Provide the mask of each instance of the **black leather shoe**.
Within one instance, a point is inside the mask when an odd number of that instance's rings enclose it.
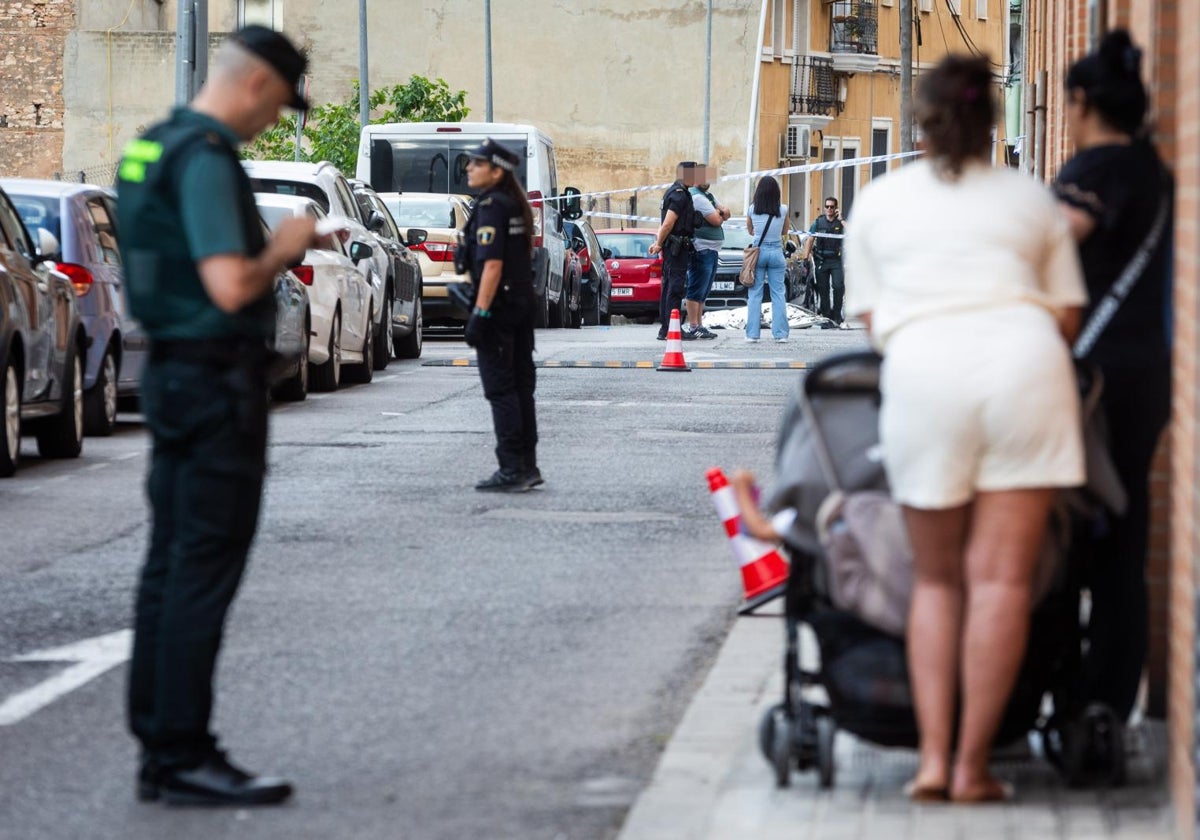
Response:
[[[231,765],[222,752],[214,752],[196,767],[160,771],[157,790],[168,805],[244,806],[278,804],[289,798],[293,791],[292,785],[284,779],[256,776]]]
[[[159,800],[159,784],[161,771],[156,760],[152,758],[142,758],[137,777],[136,798],[143,802],[150,802]]]
[[[539,468],[535,466],[526,470],[525,477],[529,488],[537,487],[545,483]]]
[[[489,492],[525,492],[531,488],[527,474],[522,472],[502,468],[497,470],[493,475],[481,481],[475,485],[475,490]]]

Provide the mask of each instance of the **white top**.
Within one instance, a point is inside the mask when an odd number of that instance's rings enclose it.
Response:
[[[716,208],[713,203],[709,201],[707,197],[701,193],[692,193],[692,198],[694,209],[706,217],[712,213],[716,212]],[[706,239],[698,237],[693,237],[693,246],[697,251],[712,250],[720,250],[723,245],[723,240]]]
[[[1049,191],[1030,177],[1010,169],[969,163],[957,181],[939,179],[928,160],[919,160],[869,183],[854,203],[854,221],[845,238],[846,278],[846,313],[852,316],[872,312],[873,342],[882,350],[895,331],[923,317],[1028,302],[1053,311],[1086,304],[1087,296],[1076,249],[1065,218]]]
[[[763,234],[764,225],[770,223],[770,229],[762,240],[762,248],[782,248],[782,239],[788,214],[788,207],[785,203],[780,205],[780,215],[773,217],[755,212],[753,204],[751,204],[749,216],[753,226],[755,238],[753,244],[757,245]]]

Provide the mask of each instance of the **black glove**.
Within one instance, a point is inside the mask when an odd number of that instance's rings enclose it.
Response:
[[[487,318],[474,311],[468,319],[465,330],[465,341],[468,346],[476,348],[482,343],[485,335]]]

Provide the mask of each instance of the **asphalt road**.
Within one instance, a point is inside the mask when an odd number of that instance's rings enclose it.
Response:
[[[751,466],[768,475],[781,405],[800,374],[789,370],[704,370],[683,374],[634,369],[546,369],[539,372],[538,404],[544,488],[517,497],[478,494],[471,485],[494,468],[489,413],[474,369],[397,361],[373,382],[274,410],[267,496],[251,564],[230,618],[219,673],[217,727],[236,762],[292,777],[299,793],[285,807],[261,810],[171,809],[133,801],[136,746],[123,727],[124,664],[110,669],[19,722],[0,726],[0,838],[482,838],[608,838],[614,836],[725,637],[740,597],[739,577],[709,501],[703,473],[712,464]],[[13,661],[15,657],[129,628],[134,583],[147,536],[144,493],[147,437],[137,415],[126,415],[113,438],[86,440],[81,460],[40,462],[30,438],[18,476],[0,483],[0,702],[71,668],[70,663]],[[663,350],[650,325],[539,332],[539,358],[561,361],[657,361]],[[739,333],[685,345],[689,360],[795,361],[862,346],[861,332],[795,331],[790,345],[745,345]],[[454,340],[428,343],[424,361],[470,358],[470,351]]]

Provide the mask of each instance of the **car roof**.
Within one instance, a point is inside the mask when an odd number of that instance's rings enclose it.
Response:
[[[334,165],[328,161],[312,162],[273,161],[243,160],[243,165],[247,170],[260,177],[310,177],[326,169],[338,171]]]
[[[390,191],[376,193],[382,198],[389,200],[408,198],[424,200],[437,200],[448,201],[456,199],[469,204],[472,200],[470,196],[461,194],[445,193],[409,192],[400,192]]]
[[[0,178],[0,185],[9,193],[53,197],[60,197],[87,192],[107,192],[104,188],[91,184],[43,179],[17,178]]]

